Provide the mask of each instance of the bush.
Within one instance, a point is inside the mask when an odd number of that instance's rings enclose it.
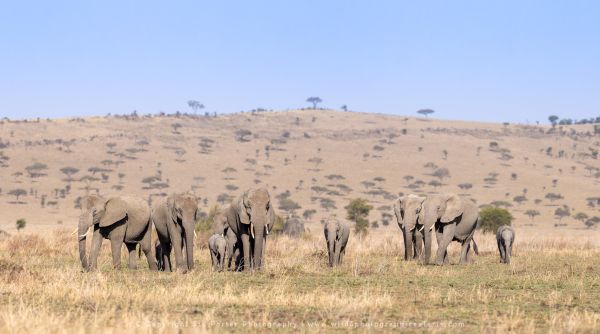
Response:
[[[483,233],[490,233],[495,234],[500,226],[505,225],[511,225],[513,218],[511,214],[507,210],[503,208],[493,207],[488,207],[481,210],[480,215],[479,223],[479,227]]]
[[[16,226],[17,230],[20,230],[25,228],[27,223],[25,219],[18,219],[16,222]]]
[[[347,211],[347,218],[355,223],[355,232],[359,234],[366,234],[368,230],[369,225],[368,216],[371,209],[373,209],[373,206],[369,205],[365,199],[357,198],[352,200],[345,208]]]

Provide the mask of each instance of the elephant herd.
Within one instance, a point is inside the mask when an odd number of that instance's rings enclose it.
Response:
[[[434,230],[438,247],[435,258],[435,265],[442,265],[448,262],[448,246],[453,240],[461,243],[460,264],[472,262],[471,255],[471,243],[475,254],[479,254],[477,245],[474,239],[474,235],[479,219],[479,210],[475,200],[464,198],[451,193],[422,196],[411,194],[399,197],[394,203],[393,208],[404,239],[404,260],[421,259],[425,264],[430,263],[432,234]],[[497,236],[498,247],[500,252],[501,263],[509,263],[515,236],[514,230],[510,226],[504,225],[498,229]]]
[[[177,271],[184,273],[192,270],[194,265],[194,248],[195,226],[198,215],[198,199],[192,194],[174,194],[160,200],[151,207],[141,198],[126,196],[106,198],[93,195],[84,198],[78,228],[79,256],[83,268],[88,271],[97,269],[97,260],[103,239],[110,239],[113,265],[116,269],[120,266],[122,244],[125,244],[129,253],[129,269],[137,268],[136,250],[138,243],[147,260],[150,270]],[[434,230],[438,246],[434,264],[441,265],[449,262],[447,248],[452,241],[461,242],[460,263],[471,262],[471,243],[474,251],[478,255],[478,249],[473,237],[479,220],[478,207],[474,201],[454,194],[435,194],[424,196],[411,194],[398,197],[392,205],[404,240],[404,260],[421,259],[425,264],[430,262],[432,234]],[[263,267],[266,240],[275,222],[275,214],[269,193],[265,188],[247,190],[215,215],[213,219],[214,235],[207,241],[214,271],[231,270],[238,271],[259,270]],[[331,216],[324,224],[324,233],[328,255],[328,266],[335,267],[342,263],[350,233],[350,225]],[[515,234],[510,226],[501,226],[496,235],[502,263],[509,263]],[[86,250],[87,231],[93,227],[91,247],[89,254]],[[152,225],[158,237],[152,253]],[[171,262],[171,250],[175,253],[175,267]]]
[[[103,239],[110,239],[114,268],[120,267],[121,249],[123,242],[129,251],[129,268],[133,269],[137,267],[135,250],[138,244],[145,255],[151,270],[173,271],[170,254],[174,251],[177,272],[186,273],[194,268],[194,248],[195,226],[198,214],[198,199],[192,194],[175,194],[160,200],[150,208],[146,201],[136,197],[122,196],[112,197],[107,199],[99,196],[87,196],[82,203],[83,212],[79,219],[78,236],[80,261],[85,270],[97,270],[97,260]],[[215,269],[223,269],[225,248],[229,248],[229,267],[233,256],[237,254],[235,265],[237,270],[261,269],[263,261],[266,238],[272,228],[275,218],[268,191],[263,188],[247,190],[215,217],[215,225],[220,231],[208,241]],[[152,225],[156,230],[158,237],[155,256],[152,252]],[[87,231],[93,226],[91,250],[87,254],[86,247]]]

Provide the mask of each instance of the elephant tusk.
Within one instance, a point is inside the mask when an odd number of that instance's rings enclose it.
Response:
[[[434,227],[434,225],[432,225],[429,230],[432,231]]]
[[[87,233],[85,234],[83,234],[78,236],[80,241],[81,240],[82,240],[86,238],[87,237]]]
[[[75,229],[71,234],[71,235],[75,235],[78,231],[78,229]]]
[[[424,226],[422,226],[418,231],[420,232],[424,230]]]
[[[194,231],[194,238],[198,237],[197,236],[197,234],[195,230]]]
[[[254,231],[254,226],[251,222],[250,227],[250,232],[253,240],[254,238],[255,240]]]
[[[266,232],[266,235],[269,235],[270,231],[269,232],[268,224],[265,228]]]

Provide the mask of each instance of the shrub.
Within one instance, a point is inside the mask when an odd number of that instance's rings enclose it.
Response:
[[[21,218],[16,221],[16,226],[17,230],[20,230],[25,228],[27,223],[25,219]]]
[[[481,210],[480,214],[479,225],[480,228],[483,233],[491,233],[495,234],[500,226],[505,225],[511,225],[513,218],[511,214],[507,210],[503,208],[493,207],[488,207]]]
[[[347,212],[347,218],[355,223],[355,232],[361,234],[366,234],[369,226],[368,217],[370,210],[373,209],[373,206],[369,205],[365,199],[357,198],[352,200],[345,208]]]

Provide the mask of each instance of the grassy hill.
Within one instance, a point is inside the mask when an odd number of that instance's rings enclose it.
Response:
[[[221,205],[250,186],[266,186],[276,199],[279,215],[286,216],[292,213],[306,217],[308,227],[315,231],[320,229],[319,221],[332,213],[345,218],[344,206],[353,198],[364,197],[375,207],[368,218],[380,227],[370,229],[378,234],[397,227],[392,218],[391,202],[400,193],[455,192],[478,199],[479,204],[494,203],[508,208],[514,217],[516,229],[561,235],[565,233],[598,239],[596,228],[587,229],[580,212],[589,218],[600,215],[600,159],[600,135],[594,135],[593,125],[577,125],[560,127],[482,123],[324,110],[297,110],[282,112],[240,113],[215,117],[171,116],[120,116],[24,121],[0,121],[0,229],[14,233],[16,219],[26,218],[26,231],[43,231],[60,227],[74,228],[79,210],[77,206],[79,198],[87,193],[113,194],[120,193],[134,194],[153,200],[172,192],[192,191],[202,199],[201,207],[205,211],[216,204]],[[571,216],[556,217],[555,210],[566,207]],[[529,209],[540,213],[532,218],[526,214]]]

